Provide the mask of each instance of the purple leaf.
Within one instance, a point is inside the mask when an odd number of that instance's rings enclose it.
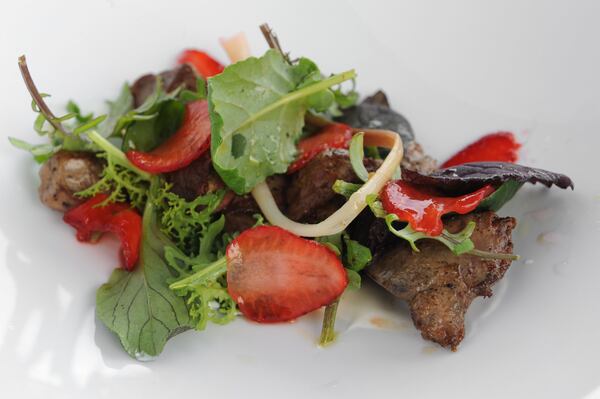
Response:
[[[500,162],[478,162],[464,164],[438,170],[429,175],[423,175],[407,169],[402,169],[402,179],[414,184],[428,186],[449,195],[459,195],[472,192],[486,185],[497,187],[508,181],[513,181],[521,183],[540,183],[548,187],[555,185],[560,188],[565,189],[569,187],[574,188],[572,180],[566,175],[516,164]]]

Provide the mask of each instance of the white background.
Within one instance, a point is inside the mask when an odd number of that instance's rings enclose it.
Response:
[[[123,397],[352,397],[573,398],[600,397],[600,321],[599,256],[600,234],[599,132],[600,124],[600,1],[295,1],[171,1],[163,2],[110,0],[4,1],[0,7],[0,352],[0,397],[118,398]],[[366,94],[380,87],[387,91],[394,107],[410,118],[418,139],[432,155],[442,159],[483,133],[512,129],[524,144],[521,163],[567,173],[575,180],[575,192],[527,186],[503,213],[518,216],[520,224],[513,237],[522,260],[515,263],[490,300],[477,299],[467,316],[467,337],[456,354],[420,339],[405,308],[369,284],[361,293],[344,298],[338,323],[341,335],[337,344],[325,350],[315,347],[321,315],[310,315],[292,325],[260,326],[241,320],[200,333],[188,332],[170,341],[159,360],[142,364],[127,357],[116,340],[94,317],[94,294],[116,263],[117,243],[109,242],[95,246],[76,244],[73,231],[60,221],[61,216],[42,207],[37,200],[37,171],[28,155],[8,147],[7,135],[35,141],[28,95],[16,68],[18,54],[27,53],[31,71],[40,89],[53,94],[49,104],[58,111],[72,97],[86,110],[103,111],[103,100],[115,97],[123,81],[170,67],[179,51],[189,46],[206,49],[224,62],[217,38],[245,30],[256,55],[266,48],[256,26],[265,21],[275,27],[286,50],[315,59],[324,72],[357,69],[359,90]],[[372,319],[384,321],[376,328]]]

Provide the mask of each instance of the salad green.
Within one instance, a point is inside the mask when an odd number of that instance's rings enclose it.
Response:
[[[96,199],[100,205],[83,216],[84,221],[98,210],[116,209],[112,217],[125,210],[132,218],[113,228],[88,232],[135,232],[127,223],[136,224],[140,247],[128,271],[118,267],[96,293],[98,319],[117,335],[126,353],[142,361],[159,355],[170,338],[188,329],[204,330],[209,322],[222,325],[234,320],[250,302],[262,322],[289,320],[326,305],[320,341],[323,346],[335,340],[335,317],[344,291],[361,288],[361,272],[372,263],[377,247],[354,235],[351,224],[362,209],[385,221],[384,232],[406,241],[414,252],[420,252],[416,242],[423,239],[437,240],[457,256],[467,254],[493,259],[514,260],[516,255],[492,253],[476,249],[471,238],[477,226],[470,221],[463,230],[453,234],[445,229],[435,237],[415,230],[410,224],[386,212],[377,194],[395,172],[399,176],[403,145],[395,132],[367,129],[362,132],[347,125],[344,145],[334,145],[328,141],[335,132],[321,135],[325,127],[338,126],[330,118],[381,113],[388,105],[366,103],[354,108],[358,98],[356,90],[344,91],[341,85],[356,78],[353,70],[325,77],[314,62],[304,57],[291,62],[274,37],[266,37],[273,48],[260,57],[251,57],[224,67],[203,52],[188,50],[188,56],[218,73],[203,76],[187,64],[183,65],[191,75],[184,85],[167,84],[167,73],[150,76],[153,82],[141,96],[135,85],[124,84],[115,100],[108,103],[108,114],[99,116],[83,112],[75,102],[67,103],[67,114],[56,118],[31,80],[24,58],[18,61],[37,114],[33,128],[47,142],[33,145],[11,136],[10,143],[31,153],[39,164],[47,161],[60,151],[85,152],[90,162],[98,161],[103,171],[86,189],[73,193],[79,199]],[[279,207],[266,178],[287,173],[290,164],[316,148],[316,157],[329,150],[351,165],[355,176],[334,182],[332,191],[348,199],[345,204],[336,196],[324,206],[335,205],[337,217],[324,220],[335,228],[306,230],[324,222],[309,223],[305,220],[284,215],[290,223],[287,227],[267,212]],[[152,170],[130,156],[135,152],[160,158],[167,143],[172,158],[181,161],[181,147],[172,144],[180,131],[186,135],[182,143],[202,150],[173,169]],[[496,190],[479,204],[478,210],[499,210],[523,185],[522,181],[505,180],[495,185]],[[279,284],[276,289],[288,295],[292,304],[304,301],[301,313],[260,291]],[[225,223],[256,212],[255,228],[233,228]],[[310,279],[326,279],[333,294],[311,307],[310,299],[327,290]],[[365,149],[373,164],[385,165],[370,175],[365,166]],[[239,264],[238,291],[231,262],[227,281],[229,255]],[[193,195],[175,190],[175,180],[192,186]],[[187,120],[203,121],[204,130],[197,127],[182,129]],[[328,191],[337,171],[323,171],[334,177],[322,184]],[[293,271],[280,268],[285,253]],[[381,162],[380,148],[388,148],[389,156]],[[261,229],[263,241],[247,235]],[[278,312],[292,314],[288,319],[277,318]],[[279,176],[288,185],[295,177]],[[332,265],[338,274],[328,274],[326,268]],[[191,111],[197,104],[203,107],[196,115]],[[396,121],[405,119],[389,109]],[[290,202],[301,199],[286,197],[279,202]],[[311,291],[303,291],[302,284],[311,285]],[[239,243],[246,237],[246,245],[241,250]],[[239,206],[229,215],[228,206]],[[436,178],[424,173],[419,179]],[[258,209],[273,223],[265,222]],[[246,258],[255,259],[249,268]],[[266,276],[257,277],[260,268]],[[266,252],[256,252],[262,245]],[[299,236],[314,237],[313,241]]]
[[[114,270],[108,282],[98,289],[96,297],[97,306],[96,311],[99,318],[109,329],[119,336],[124,349],[132,356],[142,360],[159,355],[168,339],[193,326],[185,299],[169,289],[168,282],[174,275],[164,259],[164,248],[173,244],[160,230],[156,207],[153,201],[146,201],[143,219],[143,234],[140,260],[135,270],[131,272],[118,268]],[[154,186],[158,184],[155,180]],[[151,192],[156,191],[154,187]]]
[[[284,173],[295,158],[297,141],[301,135],[306,111],[313,106],[321,110],[328,108],[334,102],[334,95],[328,96],[328,88],[355,77],[354,70],[323,79],[315,64],[303,58],[295,65],[288,64],[281,53],[271,49],[260,58],[252,57],[227,67],[222,73],[208,80],[208,97],[211,116],[211,153],[214,167],[227,185],[238,194],[248,193],[268,176],[278,173]]]

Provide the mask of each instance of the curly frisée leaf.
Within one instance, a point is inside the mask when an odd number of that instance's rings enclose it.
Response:
[[[289,65],[281,54],[274,50],[270,50],[260,58],[252,57],[227,67],[222,73],[208,80],[208,96],[211,119],[211,153],[214,167],[227,185],[238,194],[243,194],[248,192],[267,177],[276,173],[284,173],[295,158],[296,152],[295,144],[302,132],[305,113],[311,104],[320,108],[326,106],[330,100],[320,94],[332,86],[354,77],[355,73],[350,71],[324,79],[318,77],[313,64],[306,60],[295,65]]]

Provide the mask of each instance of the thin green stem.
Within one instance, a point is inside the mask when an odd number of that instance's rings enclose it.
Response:
[[[136,173],[143,179],[149,181],[151,180],[152,176],[151,174],[147,172],[140,169],[129,161],[126,156],[121,150],[116,147],[105,138],[95,131],[90,131],[87,135],[89,139],[104,151],[110,156],[111,156],[115,163],[134,171]]]
[[[332,343],[335,339],[335,323],[337,310],[339,303],[340,299],[338,298],[332,303],[327,306],[325,310],[322,327],[319,344],[321,346],[326,346]]]
[[[198,271],[188,277],[182,279],[171,284],[169,287],[172,290],[176,290],[200,284],[205,281],[209,280],[213,280],[226,272],[227,265],[227,261],[226,257],[221,257],[221,258],[210,264]]]
[[[25,55],[21,55],[18,60],[18,63],[20,71],[26,86],[33,100],[48,122],[58,131],[68,135],[69,133],[62,125],[59,120],[52,112],[45,102],[39,91],[34,83],[28,68]]]

